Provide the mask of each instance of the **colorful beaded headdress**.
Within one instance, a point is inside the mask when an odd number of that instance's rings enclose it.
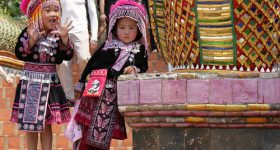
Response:
[[[56,6],[60,9],[60,4],[58,0],[22,0],[20,6],[21,11],[28,17],[29,21],[29,22],[33,23],[38,21],[41,17],[41,9],[43,8],[51,5]]]
[[[109,25],[108,38],[106,42],[106,44],[109,43],[115,38],[112,32],[114,26],[118,18],[119,19],[125,17],[131,18],[137,22],[137,25],[142,35],[142,37],[140,41],[141,44],[145,46],[147,52],[148,47],[146,35],[146,11],[144,7],[140,4],[132,0],[120,0],[115,3],[115,4],[111,6],[109,18]]]

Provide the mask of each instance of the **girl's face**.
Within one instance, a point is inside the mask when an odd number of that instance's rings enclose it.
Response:
[[[52,5],[45,7],[42,9],[42,23],[43,27],[42,28],[43,30],[48,31],[56,29],[57,24],[58,25],[60,17],[60,11],[59,7]]]
[[[136,38],[138,30],[137,22],[134,20],[130,18],[126,17],[125,17],[118,20],[117,25],[117,35],[118,39],[122,41],[123,43],[127,44],[133,42]]]

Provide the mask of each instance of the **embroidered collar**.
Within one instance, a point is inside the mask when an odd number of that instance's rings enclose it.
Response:
[[[115,49],[115,51],[118,51],[120,48],[120,50],[124,50],[128,52],[133,52],[131,53],[136,54],[140,52],[140,47],[141,45],[137,42],[130,43],[128,44],[124,44],[122,41],[113,39],[109,44],[109,42],[105,44],[105,45],[102,50]]]

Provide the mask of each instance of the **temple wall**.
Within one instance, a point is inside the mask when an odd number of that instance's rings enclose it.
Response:
[[[194,149],[217,150],[275,150],[280,148],[280,105],[279,101],[280,95],[279,91],[280,87],[280,76],[279,72],[270,73],[232,72],[219,72],[215,73],[195,72],[174,72],[170,73],[149,73],[138,75],[123,75],[118,78],[118,99],[119,109],[124,116],[127,124],[133,128],[133,144],[134,150],[142,150],[146,149],[153,150],[185,150]]]

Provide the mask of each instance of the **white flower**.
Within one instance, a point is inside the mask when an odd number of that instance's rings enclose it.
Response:
[[[134,49],[131,50],[132,53],[137,54],[139,51],[140,53],[140,44],[137,43]]]

